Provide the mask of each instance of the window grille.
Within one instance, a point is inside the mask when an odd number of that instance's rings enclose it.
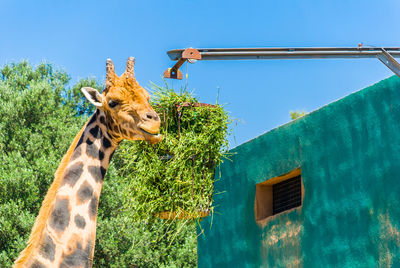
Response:
[[[298,168],[285,174],[267,180],[256,185],[255,208],[255,218],[256,222],[262,225],[265,224],[267,219],[272,216],[302,206],[302,201],[304,189],[303,188],[301,173],[301,169]]]
[[[276,184],[272,186],[273,188],[273,215],[277,214],[295,207],[301,206],[301,198],[302,194],[301,189],[301,176],[298,176]]]

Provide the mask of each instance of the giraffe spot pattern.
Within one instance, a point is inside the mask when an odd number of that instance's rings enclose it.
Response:
[[[79,201],[83,203],[84,202],[92,197],[93,193],[93,189],[87,181],[85,181],[80,187],[77,194]]]
[[[87,145],[86,147],[86,151],[87,155],[88,155],[93,158],[102,160],[104,157],[104,152],[103,152],[98,148],[97,147],[89,138],[86,141]]]
[[[82,151],[80,145],[79,147],[77,146],[72,155],[70,161],[72,161],[76,159],[81,156]]]
[[[104,132],[104,137],[105,135],[108,139],[112,139],[110,138],[112,137],[108,130]],[[107,126],[107,128],[108,128],[108,127]]]
[[[50,217],[50,226],[57,231],[64,231],[67,226],[68,226],[70,218],[69,203],[68,199],[62,199],[56,198],[56,202]]]
[[[104,167],[100,166],[89,166],[88,169],[89,172],[96,181],[96,182],[100,182],[103,181],[106,171],[106,169]]]
[[[104,158],[104,152],[101,150],[99,150],[99,160],[103,160]]]
[[[100,116],[100,122],[101,124],[105,124],[105,117],[104,116]]]
[[[89,215],[91,219],[94,219],[95,218],[97,214],[98,198],[95,196],[93,196],[90,202],[89,207]]]
[[[87,145],[92,145],[93,143],[93,141],[88,138],[86,141]]]
[[[78,267],[83,267],[88,268],[92,266],[91,256],[92,247],[92,243],[91,239],[89,239],[85,248],[83,250],[81,242],[77,242],[76,248],[69,254],[65,255],[63,254],[62,258],[62,262],[61,262],[59,267],[61,268]]]
[[[108,139],[104,136],[102,140],[102,143],[105,149],[109,148],[110,146],[111,148],[111,143],[109,139]]]
[[[30,267],[31,268],[46,268],[42,263],[37,260],[35,260]]]
[[[80,215],[76,215],[74,219],[74,221],[77,227],[81,229],[84,229],[86,225],[86,221],[85,221],[84,217],[83,217]]]
[[[83,163],[81,162],[77,162],[79,163],[76,163],[72,166],[67,169],[62,182],[62,185],[67,184],[68,184],[72,187],[74,186],[77,181],[81,176],[83,171]]]
[[[110,113],[108,112],[105,113],[107,121],[107,122],[111,123],[113,125],[114,124],[114,120]]]
[[[94,123],[97,119],[97,109],[96,111],[91,118],[87,125],[88,126],[89,126]]]
[[[51,261],[54,261],[55,251],[55,245],[51,237],[47,234],[45,234],[45,235],[40,248],[40,254],[45,258]]]
[[[101,138],[103,136],[102,131],[99,127],[99,126],[96,125],[96,126],[89,130],[89,131],[93,136],[95,138]]]
[[[82,144],[84,139],[84,135],[82,134],[75,148],[77,148]]]

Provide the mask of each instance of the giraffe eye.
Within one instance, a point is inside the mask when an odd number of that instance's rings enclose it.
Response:
[[[117,106],[119,103],[113,100],[110,100],[108,103],[109,107],[113,108]]]

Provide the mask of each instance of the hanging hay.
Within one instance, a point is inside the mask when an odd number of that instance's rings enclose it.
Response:
[[[129,181],[126,191],[126,205],[137,207],[135,216],[142,219],[154,216],[165,219],[194,219],[204,217],[213,211],[212,200],[214,181],[214,176],[216,169],[226,154],[228,147],[227,136],[230,119],[226,111],[218,104],[214,105],[199,103],[187,90],[177,94],[171,89],[155,86],[154,99],[152,105],[161,118],[161,133],[164,137],[162,141],[154,146],[144,142],[125,142],[120,146],[121,153],[125,155],[123,166],[125,166],[124,174]]]

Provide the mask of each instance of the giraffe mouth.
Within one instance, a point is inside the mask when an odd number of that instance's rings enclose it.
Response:
[[[147,131],[141,128],[140,129],[144,135],[146,141],[150,143],[151,144],[155,144],[161,141],[163,137],[162,136],[161,134],[156,133],[154,134]]]
[[[159,135],[158,131],[157,133],[152,133],[143,129],[144,128],[140,128],[140,130],[144,133],[148,135],[154,136],[158,136]]]

